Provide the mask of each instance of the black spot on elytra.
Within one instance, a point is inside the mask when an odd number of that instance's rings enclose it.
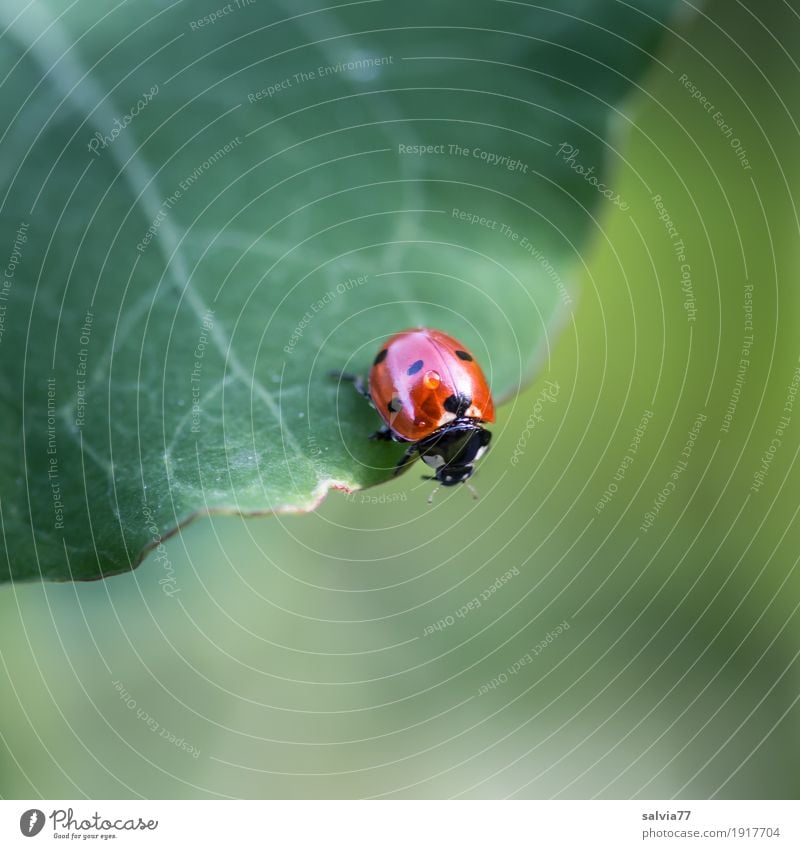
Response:
[[[402,408],[402,403],[401,399],[397,397],[394,397],[388,402],[387,407],[390,413],[398,413]]]
[[[456,356],[465,361],[473,361],[473,357],[467,352],[462,350],[456,350],[455,352]]]
[[[464,395],[456,395],[454,394],[445,399],[444,403],[444,407],[447,412],[455,414],[458,417],[463,416],[471,405],[472,399]]]
[[[417,373],[422,369],[424,364],[422,360],[416,360],[407,370],[407,375],[411,376]]]
[[[388,353],[388,349],[385,348],[379,352],[376,356],[373,362],[373,365],[377,365],[381,363],[386,357]]]

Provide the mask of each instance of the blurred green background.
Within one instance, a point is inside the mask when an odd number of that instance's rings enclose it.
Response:
[[[799,798],[800,644],[798,545],[800,402],[795,405],[761,487],[751,488],[779,424],[798,363],[798,155],[800,19],[796,5],[715,2],[675,21],[659,58],[627,112],[635,123],[614,141],[624,155],[610,180],[631,210],[604,204],[583,267],[574,315],[550,349],[539,380],[499,412],[493,449],[479,468],[477,505],[464,491],[441,491],[432,510],[416,470],[392,484],[349,496],[334,492],[312,515],[199,520],[165,545],[180,591],[170,599],[160,588],[166,565],[151,556],[136,572],[93,584],[32,584],[0,587],[0,795],[7,797],[482,797]],[[672,478],[694,423],[706,416],[672,490],[645,531],[645,515]],[[743,384],[737,388],[745,321],[746,285],[752,285],[753,339]],[[730,137],[680,79],[697,85],[732,129]],[[684,244],[682,261],[652,196],[659,194]],[[531,428],[529,420],[549,379],[561,388]],[[686,310],[680,267],[688,264],[697,319]],[[640,421],[652,411],[632,462],[619,474]],[[481,605],[462,617],[455,612],[484,593]],[[730,400],[740,390],[731,422],[724,427]],[[598,504],[612,482],[618,489],[600,510]],[[739,138],[749,170],[730,142]]]

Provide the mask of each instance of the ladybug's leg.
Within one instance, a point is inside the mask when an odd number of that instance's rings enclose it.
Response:
[[[377,441],[386,441],[397,440],[388,426],[384,424],[376,431],[370,435],[369,439]]]
[[[334,378],[344,381],[352,382],[356,391],[372,403],[369,391],[363,376],[347,372],[336,371],[332,371],[328,374]]]
[[[405,451],[395,467],[394,476],[401,474],[407,467],[417,459],[418,447],[417,443],[412,443]]]

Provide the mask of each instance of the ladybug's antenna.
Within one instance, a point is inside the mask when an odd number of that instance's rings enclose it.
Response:
[[[479,500],[479,495],[477,491],[473,485],[465,482],[467,487],[475,500]]]
[[[427,500],[429,505],[433,504],[434,495],[438,492],[441,487],[436,487],[430,494]]]

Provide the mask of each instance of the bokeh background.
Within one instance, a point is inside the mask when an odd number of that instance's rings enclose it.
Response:
[[[797,798],[800,793],[800,576],[798,572],[800,401],[785,409],[800,361],[799,223],[800,13],[797,2],[712,2],[695,7],[685,3],[665,30],[658,58],[625,108],[634,123],[613,139],[620,155],[608,180],[631,207],[602,203],[576,275],[575,307],[562,330],[548,339],[547,355],[536,381],[499,410],[493,447],[477,474],[478,504],[463,491],[439,492],[433,509],[425,503],[430,487],[415,474],[352,496],[334,492],[311,515],[201,519],[165,543],[179,593],[163,593],[164,562],[151,556],[135,572],[90,584],[15,584],[0,588],[0,794],[5,797],[270,797]],[[684,245],[681,260],[652,196],[659,194]],[[680,79],[684,74],[721,113],[722,127]],[[549,380],[560,386],[554,400],[541,401]],[[742,342],[752,335],[741,380]],[[755,476],[772,450],[760,487]]]

